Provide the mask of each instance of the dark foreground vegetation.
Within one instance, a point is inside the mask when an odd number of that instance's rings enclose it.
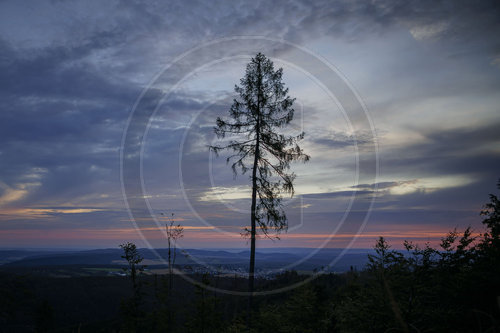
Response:
[[[243,292],[247,285],[246,279],[235,276],[192,275],[200,284],[196,286],[177,276],[171,280],[168,276],[140,275],[140,266],[128,268],[129,276],[55,278],[26,274],[0,273],[0,331],[5,332],[259,332],[500,332],[500,200],[492,194],[482,214],[486,232],[475,238],[470,228],[461,232],[453,231],[443,237],[440,248],[435,249],[427,245],[420,246],[406,242],[403,251],[392,250],[383,238],[379,239],[366,267],[360,271],[354,270],[341,274],[321,274],[317,278],[294,289],[279,293],[254,298],[252,321],[248,323],[246,298],[202,288],[201,285]],[[256,280],[256,290],[274,290],[297,283],[308,277],[294,272],[286,272],[271,280]],[[132,265],[140,265],[132,250],[129,254]]]

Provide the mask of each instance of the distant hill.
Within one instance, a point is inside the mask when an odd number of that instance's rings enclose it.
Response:
[[[256,262],[259,270],[302,270],[309,271],[333,264],[329,271],[341,272],[349,270],[351,266],[361,269],[367,263],[367,254],[373,250],[361,249],[353,249],[349,250],[337,260],[343,249],[336,249],[280,248],[281,249],[259,249],[256,254]],[[53,251],[44,252],[16,250],[0,250],[0,256],[3,268],[14,267],[56,266],[71,265],[122,265],[127,264],[122,257],[122,249],[97,249],[95,250],[73,251],[65,251],[61,252]],[[177,250],[176,266],[206,266],[212,269],[228,267],[246,269],[248,264],[249,250],[233,249],[218,249],[214,250],[196,249]],[[151,266],[166,266],[166,261],[160,258],[167,258],[168,249],[139,249],[140,253],[144,258],[144,264]]]
[[[24,250],[12,249],[8,249],[4,250],[0,249],[0,265],[16,261],[21,260],[28,257],[45,256],[55,255],[58,254],[63,253],[66,251],[56,250],[38,250],[28,249]],[[78,251],[68,251],[73,253]]]

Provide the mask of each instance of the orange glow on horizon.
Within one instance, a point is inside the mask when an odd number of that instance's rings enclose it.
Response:
[[[332,247],[337,246],[342,247],[346,246],[355,238],[355,247],[371,248],[378,237],[383,235],[396,248],[402,246],[403,240],[413,241],[418,243],[429,242],[435,246],[449,231],[427,231],[417,230],[392,231],[388,232],[378,231],[369,231],[358,234],[352,234],[348,233],[333,235],[314,233],[297,233],[281,234],[279,241],[272,242],[261,235],[258,241],[262,244],[267,244],[271,246],[300,247]],[[58,241],[59,243],[67,241],[69,246],[77,240],[108,241],[114,243],[124,241],[141,241],[139,230],[132,228],[96,229],[81,229],[55,229],[49,230],[23,229],[0,230],[0,239],[6,240],[3,244],[17,240],[34,241]],[[202,244],[206,246],[215,246],[223,247],[227,244],[243,246],[247,240],[241,236],[242,229],[234,227],[239,232],[220,232],[216,226],[183,226],[185,231],[184,236],[180,242],[187,246],[198,246]],[[140,229],[145,238],[154,242],[160,242],[165,239],[163,227],[150,227]],[[472,235],[479,236],[479,232]]]

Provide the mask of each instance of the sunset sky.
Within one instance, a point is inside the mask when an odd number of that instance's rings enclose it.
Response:
[[[180,245],[186,248],[225,248],[248,247],[247,240],[239,235],[249,223],[250,193],[249,175],[234,177],[223,156],[215,159],[206,146],[217,142],[213,130],[217,116],[226,116],[235,94],[233,89],[245,72],[245,66],[257,52],[265,52],[284,73],[283,80],[295,102],[296,117],[286,133],[306,132],[301,147],[312,157],[308,164],[291,164],[297,176],[295,197],[284,201],[290,229],[278,241],[259,240],[258,247],[371,247],[378,236],[386,236],[396,248],[405,240],[436,243],[447,231],[473,226],[475,234],[483,231],[479,213],[500,176],[500,7],[496,1],[343,1],[252,1],[147,2],[131,1],[3,1],[0,6],[0,248],[105,248],[131,240],[141,246],[167,246],[161,229],[170,214],[186,229]],[[149,221],[133,221],[122,191],[131,180],[121,173],[127,144],[126,131],[133,127],[138,107],[153,111],[138,144],[142,190],[137,195],[151,208]],[[363,112],[355,115],[343,102],[345,94],[356,93]],[[328,87],[320,75],[341,77],[350,91]],[[364,178],[363,159],[372,159],[376,178]],[[361,114],[370,121],[370,128],[355,130]],[[324,64],[331,72],[314,72],[314,62]],[[296,62],[299,50],[310,57]]]

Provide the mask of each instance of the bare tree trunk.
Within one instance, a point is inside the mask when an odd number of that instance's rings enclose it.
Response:
[[[256,205],[257,187],[256,181],[257,161],[257,153],[256,153],[254,161],[252,181],[252,193],[251,216],[251,246],[250,253],[249,276],[249,283],[248,290],[250,294],[249,297],[249,318],[251,317],[251,313],[253,309],[252,302],[254,287],[255,263],[256,236]],[[258,152],[258,144],[256,150]],[[249,323],[250,323],[251,319],[250,318]]]
[[[168,260],[169,278],[169,291],[172,290],[172,267],[171,250],[171,242],[170,237],[169,235],[168,244]]]
[[[257,107],[256,140],[256,145],[252,173],[252,193],[251,216],[251,248],[249,270],[249,289],[248,316],[248,323],[247,325],[250,329],[252,322],[253,300],[254,287],[255,267],[256,234],[256,219],[257,183],[257,171],[260,154],[260,107],[261,83],[262,78],[260,64],[259,62],[258,67],[258,80]]]

